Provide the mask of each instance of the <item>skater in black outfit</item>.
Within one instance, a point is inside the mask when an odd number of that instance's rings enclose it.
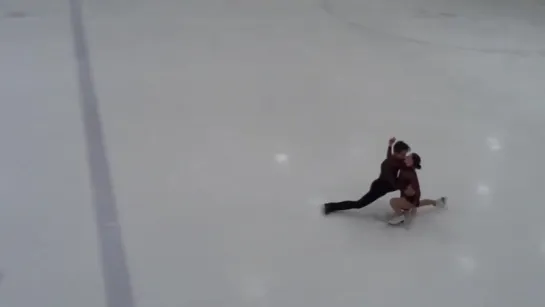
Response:
[[[362,208],[374,202],[381,197],[389,193],[399,189],[397,179],[399,170],[404,166],[404,160],[410,149],[409,145],[402,141],[396,143],[396,139],[392,137],[389,142],[387,157],[382,163],[379,178],[373,181],[368,192],[360,199],[356,201],[349,201],[326,203],[323,208],[323,213],[326,215],[337,211]]]

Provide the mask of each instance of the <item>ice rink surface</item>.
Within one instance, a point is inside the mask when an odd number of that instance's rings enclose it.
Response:
[[[0,8],[0,307],[331,307],[461,307],[542,307],[545,303],[545,205],[543,201],[545,133],[545,1],[539,0],[130,0],[2,0]],[[319,207],[326,200],[358,199],[376,176],[390,136],[405,140],[422,156],[421,183],[424,197],[449,196],[449,210],[423,209],[409,229],[388,227],[381,219],[389,212],[387,196],[363,210],[322,217]]]

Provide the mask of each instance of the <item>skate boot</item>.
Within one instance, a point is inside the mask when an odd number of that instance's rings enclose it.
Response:
[[[447,197],[442,197],[436,200],[436,205],[434,205],[438,208],[445,208],[447,203]]]
[[[405,216],[404,214],[402,215],[396,215],[389,220],[388,223],[390,225],[398,225],[404,222],[405,220]]]
[[[323,205],[322,212],[325,216],[326,214],[326,216],[335,211],[333,208],[332,203],[326,203]]]

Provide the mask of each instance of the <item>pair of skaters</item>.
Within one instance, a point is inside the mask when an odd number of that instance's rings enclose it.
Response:
[[[396,142],[396,138],[391,138],[389,141],[386,159],[382,162],[379,178],[373,181],[368,192],[360,199],[356,201],[347,201],[326,203],[323,207],[323,213],[326,215],[338,211],[364,208],[390,192],[400,190],[400,197],[390,199],[390,205],[394,211],[394,215],[387,223],[395,225],[405,222],[409,222],[416,213],[418,207],[428,206],[445,207],[447,198],[443,197],[435,200],[429,199],[420,199],[421,194],[418,177],[416,170],[421,168],[421,157],[416,153],[408,153],[411,149],[409,145],[402,141]]]

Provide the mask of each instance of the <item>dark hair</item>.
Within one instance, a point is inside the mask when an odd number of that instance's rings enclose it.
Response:
[[[421,157],[416,153],[412,153],[411,156],[412,156],[414,168],[419,169],[421,169]]]
[[[403,141],[399,141],[394,144],[393,149],[394,153],[398,154],[404,151],[410,151],[410,146],[406,143]]]

